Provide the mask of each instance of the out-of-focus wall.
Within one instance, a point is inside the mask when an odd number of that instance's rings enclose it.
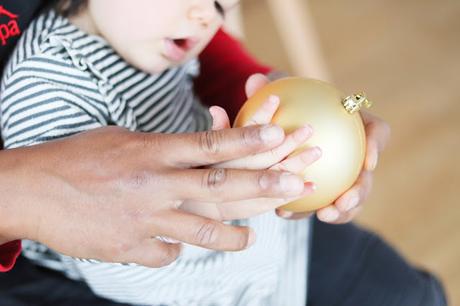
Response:
[[[460,305],[460,83],[460,0],[353,0],[349,1],[333,0],[304,0],[305,8],[309,7],[319,33],[322,50],[333,82],[346,93],[364,90],[375,103],[372,111],[384,118],[392,126],[392,138],[381,159],[375,174],[374,189],[357,221],[378,232],[414,263],[438,274],[448,288],[450,305]],[[260,59],[281,69],[293,71],[275,27],[265,0],[242,0],[247,47]]]

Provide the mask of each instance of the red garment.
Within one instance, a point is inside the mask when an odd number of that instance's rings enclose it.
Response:
[[[247,78],[254,73],[268,73],[271,69],[258,63],[252,58],[246,52],[238,41],[227,34],[223,31],[219,31],[207,47],[199,57],[201,64],[201,71],[200,75],[195,82],[195,89],[202,102],[207,105],[218,105],[226,109],[232,122],[240,108],[246,99],[244,88]],[[12,268],[21,251],[21,245],[20,241],[14,241],[0,246],[0,272],[6,272]]]
[[[238,111],[246,100],[245,89],[245,83],[249,76],[256,73],[261,73],[266,74],[273,69],[262,65],[254,60],[241,45],[241,43],[223,31],[219,31],[207,47],[199,57],[201,65],[201,71],[200,75],[195,82],[195,89],[197,94],[203,103],[209,106],[218,105],[224,108],[227,112],[232,122]]]
[[[13,267],[15,262],[21,251],[21,242],[19,241],[13,241],[8,243],[7,243],[0,246],[0,272],[4,272],[8,271]]]

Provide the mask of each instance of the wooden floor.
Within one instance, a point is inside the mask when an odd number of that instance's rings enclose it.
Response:
[[[392,128],[392,139],[380,162],[375,174],[374,189],[358,221],[381,234],[413,263],[438,274],[448,289],[450,305],[460,306],[460,84],[460,0],[353,0],[349,1],[331,0],[311,0],[309,4],[320,35],[321,44],[332,79],[337,86],[346,92],[365,90],[375,103],[373,111],[388,121]],[[260,59],[282,69],[291,70],[264,0],[242,0],[247,46]]]

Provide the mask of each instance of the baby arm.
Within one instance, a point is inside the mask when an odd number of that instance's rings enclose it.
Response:
[[[69,136],[84,131],[103,126],[102,116],[90,115],[87,109],[97,110],[96,106],[88,102],[85,98],[66,89],[64,85],[39,76],[31,76],[32,72],[27,72],[28,76],[24,76],[20,73],[15,74],[8,80],[2,95],[1,104],[2,132],[5,148],[15,148],[33,145]]]

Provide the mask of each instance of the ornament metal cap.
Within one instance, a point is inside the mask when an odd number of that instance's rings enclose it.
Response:
[[[367,99],[366,95],[362,91],[362,93],[353,94],[353,95],[347,97],[342,100],[342,104],[348,113],[353,114],[361,109],[363,105],[367,108],[369,108],[373,105],[371,101]]]

